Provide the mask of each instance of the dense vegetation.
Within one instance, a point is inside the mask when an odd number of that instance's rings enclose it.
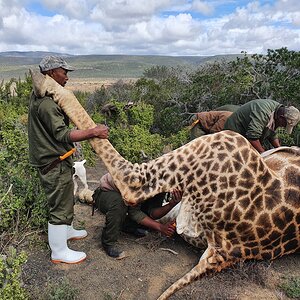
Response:
[[[272,98],[286,105],[294,105],[300,107],[299,89],[300,85],[300,53],[283,48],[276,50],[269,50],[267,55],[246,55],[231,61],[222,61],[210,62],[194,70],[179,67],[155,66],[145,70],[143,76],[133,83],[118,82],[108,88],[102,87],[91,94],[76,92],[77,97],[96,122],[106,122],[110,127],[110,140],[119,152],[126,158],[134,162],[156,157],[169,149],[179,147],[188,141],[188,120],[191,114],[200,111],[211,110],[225,104],[242,104],[257,98]],[[22,235],[26,231],[42,228],[47,224],[47,211],[45,198],[34,169],[28,163],[27,119],[28,101],[31,91],[31,78],[25,75],[25,80],[12,79],[6,83],[2,82],[0,86],[0,248],[0,254],[7,254],[9,245],[13,244],[17,245]],[[23,299],[22,290],[15,287],[20,263],[24,261],[24,256],[19,257],[14,254],[9,263],[5,257],[0,258],[0,287],[4,296],[8,299],[15,299],[16,293],[20,294],[18,299]],[[300,128],[298,127],[291,136],[287,136],[284,131],[280,133],[283,144],[300,146]],[[92,163],[94,155],[89,143],[82,143],[84,157]],[[8,277],[13,272],[9,269],[13,269],[15,277]]]

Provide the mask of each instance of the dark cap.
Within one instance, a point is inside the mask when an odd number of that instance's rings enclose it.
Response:
[[[68,71],[74,71],[75,69],[75,68],[66,63],[66,61],[62,58],[58,56],[45,56],[41,61],[39,65],[41,72],[47,71],[58,68],[62,68]]]

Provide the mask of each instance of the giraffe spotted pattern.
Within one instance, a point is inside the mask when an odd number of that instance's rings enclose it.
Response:
[[[198,264],[189,272],[168,288],[158,299],[166,299],[175,292],[192,281],[212,271],[219,271],[240,260],[251,259],[272,259],[300,250],[300,191],[300,157],[298,148],[291,151],[288,166],[279,158],[274,159],[262,158],[244,137],[234,132],[225,131],[198,138],[179,148],[147,163],[133,164],[125,160],[113,147],[108,140],[92,139],[91,143],[97,154],[103,161],[111,174],[125,201],[129,204],[136,204],[161,192],[165,192],[177,188],[183,192],[180,210],[176,220],[177,232],[195,238],[201,236],[207,247]],[[52,96],[79,129],[87,129],[95,125],[73,94],[60,86],[51,78],[38,73],[32,73],[35,92],[42,96],[46,93]]]

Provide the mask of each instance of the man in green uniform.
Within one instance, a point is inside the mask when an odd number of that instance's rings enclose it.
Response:
[[[246,137],[255,149],[260,153],[264,152],[266,142],[268,142],[275,148],[280,146],[280,142],[276,134],[276,130],[278,127],[282,127],[286,128],[287,133],[291,134],[294,127],[300,120],[300,113],[298,109],[292,106],[286,107],[275,101],[270,99],[256,99],[258,100],[253,100],[243,105],[228,118],[224,125],[224,130],[231,130],[237,132]]]
[[[101,177],[99,188],[96,189],[93,195],[94,204],[106,217],[105,227],[103,228],[101,240],[103,248],[108,256],[119,259],[124,258],[125,256],[124,252],[118,249],[116,245],[121,230],[137,235],[142,234],[139,225],[158,231],[167,236],[171,236],[175,231],[175,227],[172,221],[166,224],[162,224],[154,220],[156,220],[164,216],[180,201],[182,196],[181,192],[174,190],[171,194],[172,196],[168,204],[162,206],[165,195],[165,193],[159,194],[140,205],[134,207],[126,206],[119,191],[115,185],[109,172]]]
[[[201,136],[218,132],[222,130],[227,119],[230,115],[240,107],[240,105],[226,104],[215,109],[211,111],[207,111],[196,113],[189,119],[190,127],[190,141]]]
[[[51,163],[67,153],[74,147],[73,142],[81,141],[96,137],[104,139],[108,137],[108,128],[103,125],[98,125],[94,128],[86,130],[69,129],[69,120],[65,113],[54,101],[51,97],[47,96],[40,98],[32,92],[29,105],[28,127],[29,149],[29,158],[31,165],[37,168],[39,177],[46,194],[50,213],[48,225],[48,239],[51,250],[51,258],[52,262],[77,263],[83,261],[86,257],[85,252],[74,251],[68,248],[67,243],[67,239],[79,239],[84,238],[88,233],[84,230],[75,230],[72,225],[74,214],[74,198],[73,194],[74,188],[72,177],[73,160],[70,156],[63,160],[55,166]],[[39,65],[41,73],[46,74],[51,77],[62,86],[64,87],[68,80],[67,72],[75,69],[67,64],[62,58],[54,56],[48,56],[43,58]]]

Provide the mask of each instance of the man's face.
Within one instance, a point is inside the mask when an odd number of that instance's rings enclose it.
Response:
[[[67,75],[68,71],[62,68],[59,68],[51,70],[49,75],[58,83],[62,86],[64,87],[66,84],[68,80],[68,76]]]
[[[287,121],[285,117],[284,116],[280,116],[277,118],[276,127],[284,127],[284,129],[287,125]]]

